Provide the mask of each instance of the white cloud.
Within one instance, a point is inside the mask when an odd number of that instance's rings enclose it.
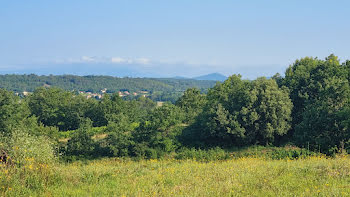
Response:
[[[127,61],[125,59],[118,57],[112,57],[111,60],[112,63],[124,63]]]
[[[149,59],[145,58],[138,58],[134,61],[137,63],[142,64],[150,64],[151,61]]]
[[[132,63],[139,64],[150,64],[151,62],[151,60],[146,58],[129,58],[127,59],[119,57],[112,57],[111,59],[110,57],[110,62],[113,63],[121,63],[134,64]]]
[[[97,60],[93,57],[83,56],[81,57],[81,61],[86,62],[93,62]]]
[[[145,67],[150,68],[154,66],[175,65],[186,65],[194,67],[198,67],[202,68],[203,64],[191,62],[183,61],[171,61],[159,60],[155,61],[148,58],[142,57],[134,57],[128,58],[117,56],[111,57],[101,56],[87,56],[85,55],[78,58],[57,59],[53,62],[58,64],[63,63],[69,63],[67,64],[74,63],[104,63],[126,65],[126,64],[131,65],[139,65]]]

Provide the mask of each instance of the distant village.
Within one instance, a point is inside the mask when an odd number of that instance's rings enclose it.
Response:
[[[99,93],[95,93],[87,91],[78,91],[79,94],[84,96],[87,98],[91,98],[100,99],[104,96],[103,95],[107,93],[107,88],[101,89]],[[137,96],[142,97],[147,97],[149,96],[149,92],[147,91],[139,91],[135,92],[123,91],[118,91],[117,93],[119,96],[120,97],[132,96],[137,97]],[[21,96],[23,96],[25,97],[31,94],[33,92],[24,91],[19,93],[18,92],[14,94]]]
[[[135,92],[123,91],[118,91],[118,93],[119,97],[132,96],[136,97],[137,96],[145,97],[149,96],[149,92],[147,91],[139,91]],[[105,88],[101,90],[100,89],[100,93],[95,93],[89,92],[79,91],[79,94],[83,95],[87,98],[92,98],[101,99],[103,96],[107,91],[107,89]]]
[[[98,100],[102,99],[103,95],[107,93],[107,89],[105,88],[101,90],[100,89],[100,93],[94,93],[87,91],[88,92],[82,91],[77,92],[81,95],[86,96],[84,97],[88,99],[90,98],[94,98]],[[137,97],[137,96],[142,97],[146,97],[150,96],[150,93],[147,91],[139,91],[135,92],[123,91],[118,91],[119,98],[120,97],[132,96]],[[31,92],[24,91],[19,93],[14,93],[18,96],[21,96],[26,97],[33,93]],[[156,105],[157,107],[161,107],[164,103],[163,101],[156,101]]]

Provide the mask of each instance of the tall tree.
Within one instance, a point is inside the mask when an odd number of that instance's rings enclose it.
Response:
[[[292,104],[286,88],[279,88],[275,80],[263,78],[259,78],[253,81],[240,80],[241,76],[233,75],[222,84],[218,84],[208,92],[208,103],[204,111],[203,126],[206,129],[209,139],[213,137],[215,142],[225,140],[227,145],[234,146],[253,144],[264,144],[273,143],[276,136],[285,135],[290,127]]]
[[[23,120],[29,116],[29,112],[28,108],[25,104],[25,103],[20,100],[18,96],[15,96],[13,92],[10,92],[3,89],[0,89],[0,132],[7,133],[11,132],[11,130],[19,125]]]
[[[182,96],[176,101],[175,105],[183,109],[186,115],[186,122],[191,124],[202,111],[206,101],[206,99],[205,95],[201,94],[199,89],[195,88],[190,88],[185,91],[183,96]]]
[[[181,134],[183,119],[184,121],[184,115],[181,109],[174,105],[170,104],[166,104],[161,107],[155,109],[149,116],[146,121],[142,122],[138,128],[133,133],[133,138],[135,142],[135,147],[134,152],[138,155],[144,155],[143,151],[149,149],[153,149],[158,151],[158,153],[168,153],[175,150],[180,145],[177,137]]]
[[[42,123],[47,126],[57,126],[61,130],[73,130],[78,128],[80,124],[81,119],[83,118],[85,113],[88,108],[88,104],[85,98],[79,95],[74,95],[73,93],[65,91],[61,89],[55,88],[38,88],[33,94],[29,96],[28,100],[28,104],[32,114],[38,117],[38,120]]]
[[[298,117],[300,122],[296,122],[294,138],[299,145],[308,146],[315,149],[321,149],[321,151],[330,153],[343,148],[345,141],[349,140],[349,129],[346,123],[350,117],[346,115],[349,107],[350,91],[348,76],[349,72],[345,65],[340,65],[337,56],[331,55],[322,61],[315,67],[309,71],[309,79],[307,84],[303,87],[306,97],[299,97],[298,99],[303,101],[303,108],[295,109],[299,111]]]

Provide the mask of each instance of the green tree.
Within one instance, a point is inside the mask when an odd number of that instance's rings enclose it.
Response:
[[[324,152],[329,153],[333,153],[337,150],[343,150],[345,142],[349,140],[348,118],[350,118],[347,114],[349,108],[350,90],[348,78],[348,71],[345,65],[340,65],[336,56],[331,55],[327,59],[310,71],[310,79],[308,83],[304,88],[306,90],[308,96],[304,101],[304,108],[300,109],[302,118],[300,122],[296,126],[294,135],[296,142],[300,145],[306,146],[307,145],[314,149],[319,149]]]
[[[88,119],[84,119],[80,126],[69,140],[68,139],[66,150],[66,155],[75,156],[91,157],[94,156],[96,147],[96,143],[95,142],[92,138],[93,134],[91,131],[92,123],[92,121]]]
[[[256,98],[253,103],[250,107],[242,110],[242,114],[246,114],[246,124],[250,126],[249,130],[254,131],[255,135],[255,141],[261,144],[267,144],[275,141],[275,136],[281,136],[286,134],[290,128],[291,117],[291,113],[293,105],[289,97],[289,91],[286,87],[278,88],[276,82],[272,80],[268,80],[265,78],[259,78],[252,82],[253,88],[250,93]]]
[[[38,117],[39,122],[43,123],[46,126],[57,126],[61,130],[74,130],[78,128],[81,120],[84,116],[88,107],[87,99],[81,96],[72,94],[73,93],[56,88],[38,88],[28,99],[28,103],[30,110],[32,114]]]
[[[18,96],[15,96],[13,92],[10,92],[3,89],[0,89],[0,132],[3,133],[9,133],[15,128],[19,126],[23,121],[25,119],[29,116],[29,112],[28,108],[25,103],[20,100]]]
[[[133,132],[133,139],[135,142],[134,153],[139,156],[147,156],[147,150],[151,149],[158,152],[157,154],[168,153],[175,150],[180,145],[177,138],[181,133],[183,127],[182,123],[184,119],[184,115],[181,109],[174,105],[170,104],[166,104],[161,107],[157,108],[152,112],[147,120],[141,123],[139,127]]]
[[[175,105],[179,107],[184,110],[186,118],[186,123],[190,123],[194,122],[196,118],[202,111],[206,101],[206,99],[205,95],[201,94],[199,89],[195,88],[190,88],[185,91],[183,96],[182,96],[176,101]]]
[[[227,79],[224,83],[216,85],[213,89],[209,90],[208,97],[208,103],[205,108],[202,120],[202,127],[205,128],[205,138],[215,143],[223,142],[230,146],[236,146],[254,144],[266,144],[273,143],[276,136],[280,136],[286,134],[290,127],[292,103],[289,98],[288,90],[285,88],[279,88],[275,80],[263,78],[259,78],[254,81],[241,80],[239,75],[233,75]]]
[[[325,59],[327,60],[320,60],[316,58],[306,57],[295,61],[295,63],[288,68],[285,73],[285,77],[283,80],[282,84],[290,89],[290,96],[294,106],[292,114],[293,120],[293,126],[297,125],[302,121],[303,117],[303,111],[305,110],[307,103],[319,97],[320,92],[325,85],[325,79],[335,76],[344,79],[348,76],[348,72],[345,67],[340,65],[338,58],[332,54]]]
[[[120,126],[115,123],[110,123],[107,127],[106,131],[108,135],[102,142],[104,146],[108,148],[108,154],[112,156],[122,157],[123,156],[129,156],[133,144],[131,132],[130,130],[124,130],[124,128],[121,129]]]

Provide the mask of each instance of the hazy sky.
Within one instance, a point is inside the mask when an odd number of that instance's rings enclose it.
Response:
[[[0,70],[30,69],[44,65],[48,67],[72,63],[103,63],[118,64],[126,66],[143,65],[149,69],[158,69],[166,75],[178,75],[181,71],[185,77],[212,72],[219,72],[226,75],[240,73],[249,78],[281,72],[296,59],[306,56],[316,56],[322,59],[332,53],[339,56],[341,60],[350,59],[350,1],[292,0],[288,1],[218,0],[207,1],[203,0],[128,0],[124,1],[90,0],[78,0],[36,1],[2,0],[0,4]]]

